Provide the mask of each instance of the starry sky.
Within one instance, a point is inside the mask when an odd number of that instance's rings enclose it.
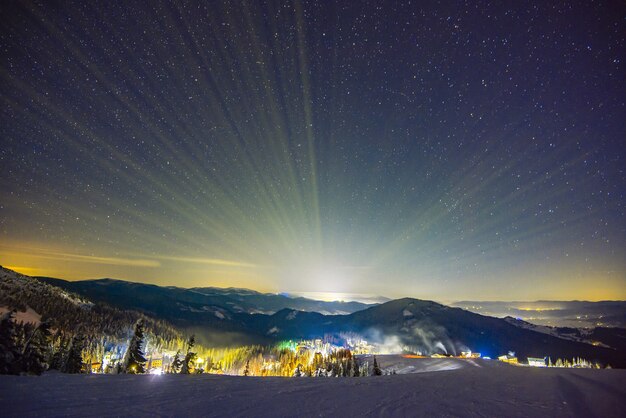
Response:
[[[246,287],[266,291],[409,296],[438,300],[626,299],[626,167],[625,4],[621,1],[325,1],[91,2],[17,0],[0,3],[0,97],[0,264],[28,274],[75,279],[110,277],[162,285]]]

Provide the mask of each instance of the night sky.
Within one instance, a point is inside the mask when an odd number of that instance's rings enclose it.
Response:
[[[276,292],[340,292],[443,300],[626,299],[626,73],[626,4],[622,1],[542,1],[515,2],[475,0],[463,2],[288,1],[208,2],[52,2],[3,1],[0,5],[1,96],[0,147],[0,264],[28,274],[77,279],[106,277],[177,286],[236,286]]]

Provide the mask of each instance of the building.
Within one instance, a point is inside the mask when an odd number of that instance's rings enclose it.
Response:
[[[149,363],[147,369],[161,369],[163,365],[163,358],[151,358],[149,361]]]
[[[102,363],[98,362],[95,362],[91,363],[91,373],[102,373]]]
[[[460,357],[465,358],[479,358],[481,357],[481,353],[477,353],[470,351],[462,351]]]
[[[498,357],[498,360],[509,364],[513,364],[517,365],[518,363],[518,358],[510,353],[506,355],[502,355]]]
[[[546,367],[546,361],[545,357],[543,358],[538,358],[528,357],[528,365],[534,367]]]

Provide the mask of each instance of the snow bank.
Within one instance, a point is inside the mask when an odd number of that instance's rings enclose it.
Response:
[[[524,368],[484,361],[474,361],[475,367],[465,360],[440,359],[444,372],[426,372],[402,375],[355,378],[268,378],[201,375],[141,375],[64,375],[51,372],[40,377],[18,376],[0,376],[0,409],[3,417],[36,417],[49,416],[90,417],[115,416],[226,416],[230,417],[283,416],[424,416],[571,417],[626,417],[626,370],[556,369]],[[415,359],[413,367],[436,367],[437,361],[420,363],[421,359]],[[455,370],[447,367],[455,361],[461,365]]]

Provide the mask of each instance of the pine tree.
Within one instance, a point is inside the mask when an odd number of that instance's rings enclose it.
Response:
[[[14,319],[15,309],[4,314],[0,318],[0,374],[18,374],[19,372],[20,353],[16,345],[16,333]]]
[[[56,350],[53,349],[52,355],[50,361],[50,369],[59,370],[63,370],[69,347],[70,341],[65,337],[59,337],[59,341],[58,346]]]
[[[182,365],[180,373],[183,374],[190,374],[193,366],[193,362],[195,361],[196,357],[196,353],[191,351],[195,343],[195,336],[193,335],[189,338],[187,352]]]
[[[144,324],[142,319],[139,319],[135,325],[134,333],[129,344],[129,347],[126,354],[124,362],[124,371],[127,373],[138,374],[145,373],[145,369],[146,359],[142,350],[142,346],[144,341],[144,332],[143,330]]]
[[[376,356],[374,356],[373,371],[373,376],[380,376],[382,375],[382,371],[379,366],[377,362]]]
[[[180,358],[180,350],[177,350],[177,351],[171,364],[171,373],[179,373],[182,365],[182,362]]]
[[[81,373],[83,364],[82,353],[84,346],[84,338],[78,334],[73,337],[67,354],[67,358],[64,365],[62,371],[66,373]]]
[[[41,322],[33,331],[30,337],[24,346],[22,358],[22,371],[26,373],[40,375],[48,368],[47,360],[50,347],[50,326],[48,322]]]
[[[358,363],[356,358],[353,358],[352,367],[352,376],[355,377],[359,377],[360,375]]]
[[[333,377],[340,377],[341,375],[341,366],[338,360],[334,360],[332,364],[332,367]]]

